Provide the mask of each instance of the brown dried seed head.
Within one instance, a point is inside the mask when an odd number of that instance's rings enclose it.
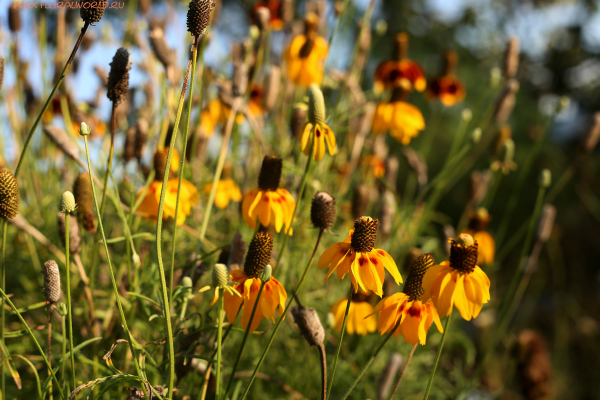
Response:
[[[44,279],[44,293],[46,301],[52,304],[56,303],[60,298],[61,292],[60,275],[59,268],[57,264],[54,260],[50,260],[44,263],[43,271]]]
[[[550,237],[554,224],[556,213],[556,207],[550,204],[545,204],[540,215],[536,231],[536,240],[545,243]]]
[[[204,33],[210,22],[211,11],[215,6],[214,0],[192,0],[190,3],[187,15],[187,24],[188,30],[194,37],[199,37]]]
[[[95,233],[96,231],[94,216],[94,213],[91,211],[87,211],[83,216],[83,225],[85,230],[91,233]]]
[[[293,307],[291,311],[295,324],[297,325],[301,334],[311,346],[322,346],[325,338],[325,332],[318,315],[317,312],[313,309],[300,306],[301,307]]]
[[[433,256],[429,253],[418,256],[413,262],[404,287],[403,292],[409,296],[411,301],[421,301],[424,291],[422,284],[423,277],[429,268],[431,268],[435,263]]]
[[[0,217],[7,220],[16,217],[18,213],[19,202],[18,185],[16,180],[11,171],[5,168],[0,168]]]
[[[157,150],[154,155],[154,165],[155,175],[154,179],[162,182],[164,175],[167,161],[168,153],[168,147],[164,147]],[[170,168],[169,175],[171,176],[173,172]]]
[[[354,251],[365,253],[369,252],[373,249],[377,235],[377,228],[379,221],[370,217],[363,216],[354,222],[354,231],[351,238],[351,246]]]
[[[242,237],[241,232],[237,231],[233,238],[230,248],[229,257],[227,263],[230,271],[234,269],[233,267],[234,265],[238,266],[235,269],[239,269],[242,264],[244,260],[244,256],[246,252],[246,245]]]
[[[73,193],[78,207],[78,211],[80,215],[82,215],[93,210],[93,197],[91,184],[89,174],[82,172],[77,177],[74,183],[73,188]]]
[[[108,76],[107,89],[107,97],[116,105],[123,103],[126,100],[129,89],[129,70],[131,69],[130,62],[130,54],[125,48],[121,47],[117,51],[110,64],[111,68]]]
[[[267,190],[276,191],[279,187],[279,183],[281,178],[282,168],[282,159],[276,156],[265,156],[263,160],[261,168],[258,179],[258,185],[259,189],[263,190]]]
[[[588,154],[592,152],[595,148],[600,138],[600,112],[595,113],[593,118],[593,122],[590,127],[583,139],[582,146],[583,151]],[[0,86],[1,88],[1,81]]]
[[[478,255],[478,244],[469,234],[462,234],[456,239],[450,239],[451,246],[450,257],[450,266],[458,271],[462,274],[474,272],[473,271],[477,263]]]
[[[332,227],[335,221],[336,213],[336,208],[335,210],[336,203],[335,198],[330,194],[326,192],[317,192],[313,198],[311,206],[311,221],[315,227],[324,230]]]
[[[68,156],[75,160],[78,160],[79,154],[77,147],[68,135],[63,129],[53,126],[45,125],[43,128],[44,133],[49,137],[53,143],[58,147]]]
[[[257,232],[250,242],[244,265],[244,271],[246,275],[251,278],[258,278],[265,267],[270,262],[273,245],[273,239],[270,233],[263,232]]]
[[[359,183],[354,189],[353,193],[351,210],[353,219],[357,219],[364,214],[368,205],[369,199],[369,190],[367,186],[361,183]]]
[[[517,72],[519,64],[520,40],[516,37],[511,37],[508,43],[507,47],[505,51],[503,63],[503,73],[506,78],[511,78],[515,76]]]
[[[76,218],[70,216],[69,221],[69,252],[72,254],[76,254],[80,252],[81,248],[81,239],[79,230],[79,226]],[[66,218],[64,212],[58,212],[58,225],[60,237],[64,245],[66,245],[65,239],[66,235]]]
[[[92,24],[99,22],[101,19],[105,10],[107,3],[106,1],[98,0],[100,1],[92,0],[82,0],[80,3],[80,15],[83,21],[87,23]]]
[[[20,7],[15,7],[15,4],[11,4],[9,5],[8,14],[8,22],[9,28],[11,32],[17,32],[21,30],[22,26],[22,21],[20,13]]]
[[[271,66],[270,72],[266,84],[264,100],[264,104],[265,108],[269,111],[273,110],[277,106],[277,102],[279,95],[281,79],[281,69],[277,66]]]

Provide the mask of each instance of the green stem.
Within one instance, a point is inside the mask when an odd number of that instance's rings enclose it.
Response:
[[[216,400],[221,400],[221,382],[222,378],[221,373],[221,369],[222,337],[223,318],[224,302],[224,293],[222,293],[219,300],[218,330],[217,345],[217,360],[216,383],[216,387],[215,396]]]
[[[387,342],[391,337],[396,329],[399,323],[386,335],[384,339],[375,350],[367,362],[363,367],[360,372],[346,392],[341,400],[345,400],[350,394],[354,388],[360,380],[366,371],[370,366],[378,354]]]
[[[434,363],[429,379],[425,394],[423,400],[427,400],[430,392],[434,377],[436,369],[437,368],[442,351],[445,340],[446,335],[448,331],[449,322],[451,318],[451,313],[447,318],[444,326],[444,330],[438,349]]]
[[[0,283],[3,290],[5,289],[5,268],[6,270],[5,261],[5,253],[6,245],[7,229],[8,223],[6,219],[2,218],[1,217],[2,229],[1,257],[0,260]],[[0,340],[5,347],[5,302],[3,296],[1,303],[1,307],[0,316],[1,320],[0,325]],[[5,363],[1,361],[0,366],[0,379],[1,383],[0,385],[3,397],[5,393]]]
[[[70,260],[69,237],[70,212],[65,212],[65,256],[66,260],[65,264],[66,270],[67,302],[68,321],[69,329],[69,346],[71,362],[71,384],[72,388],[76,388],[75,373],[75,364],[73,347],[74,349],[74,342],[72,324],[72,310],[71,297],[70,274]]]
[[[406,371],[411,360],[418,345],[418,343],[412,347],[412,348],[406,361],[405,362],[398,379],[393,390],[391,395],[390,396],[389,400],[393,400],[394,397]]]
[[[63,81],[70,66],[74,58],[86,32],[90,24],[86,22],[82,28],[80,35],[64,68],[59,78],[44,105],[40,113],[36,119],[28,134],[27,138],[23,146],[19,161],[14,173],[15,179],[18,177],[25,155],[31,140],[43,116],[47,110],[56,92]]]
[[[112,264],[104,230],[101,216],[95,189],[88,145],[87,136],[84,136],[85,147],[88,169],[94,202],[98,220],[98,224],[101,234],[112,283],[114,293],[123,326],[124,329],[128,338],[128,343],[132,356],[133,361],[136,369],[137,375],[142,376],[137,356],[133,346],[133,341],[131,333],[128,327],[121,302]],[[141,386],[147,399],[148,394],[144,385]]]
[[[245,331],[244,336],[235,361],[232,371],[230,375],[226,389],[222,395],[226,398],[227,394],[231,388],[233,380],[243,352],[254,318],[255,313],[263,290],[266,282],[261,281],[261,283],[257,297],[252,310],[248,324]]]
[[[246,397],[259,370],[265,358],[284,319],[289,309],[292,305],[294,301],[289,301],[283,313],[278,321],[268,342],[254,370],[250,380],[242,396],[242,400]],[[295,290],[292,297],[296,298],[312,265],[322,237],[325,230],[321,229],[318,236],[312,255]]]
[[[193,98],[195,77],[196,75],[197,46],[193,46],[192,55],[192,63],[190,87],[186,120],[184,131],[183,150],[182,156],[180,159],[180,171],[177,192],[174,220],[177,221],[178,217],[180,201],[180,195],[186,160],[188,136]],[[173,230],[173,240],[171,256],[170,281],[169,292],[169,304],[173,304],[173,293],[174,281],[173,283],[175,264],[176,241],[177,227],[177,223],[175,223]]]
[[[61,388],[58,381],[42,348],[24,319],[21,314],[5,293],[3,289],[0,289],[0,294],[5,302],[14,310],[14,312],[19,318],[30,336],[34,342],[44,362],[56,384],[58,388]],[[63,392],[59,390],[59,393],[62,399],[65,399]]]
[[[337,363],[339,356],[341,348],[346,327],[347,319],[349,313],[349,309],[351,304],[353,289],[352,283],[351,283],[347,299],[347,303],[346,307],[342,326],[340,336],[339,342],[337,348],[335,357],[333,363],[330,381],[328,386],[329,386],[328,390],[327,399],[329,399],[331,395],[331,392],[333,385]]]

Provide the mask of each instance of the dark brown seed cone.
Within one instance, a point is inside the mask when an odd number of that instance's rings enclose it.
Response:
[[[148,123],[146,119],[140,118],[136,124],[136,130],[134,155],[136,159],[141,160],[143,156],[145,151],[148,138]]]
[[[458,271],[462,274],[473,272],[478,260],[478,243],[472,239],[470,235],[463,235],[469,237],[472,244],[461,242],[461,234],[458,239],[451,239],[450,242],[451,246],[450,255],[450,266]]]
[[[82,172],[77,177],[74,183],[73,188],[73,193],[78,209],[78,213],[82,215],[87,213],[93,211],[93,197],[92,188],[89,175],[90,174]]]
[[[303,59],[307,58],[310,55],[315,44],[315,38],[311,37],[312,36],[307,36],[307,40],[306,41],[301,48],[299,54],[299,58]]]
[[[20,7],[15,7],[15,4],[11,4],[9,5],[8,14],[8,23],[10,31],[14,33],[20,31],[22,27],[22,22],[20,12]]]
[[[53,304],[57,302],[60,298],[61,292],[60,275],[59,268],[57,264],[54,260],[50,260],[44,263],[43,271],[44,279],[44,292],[45,298],[48,303]]]
[[[120,104],[126,101],[127,96],[129,89],[129,70],[131,69],[130,62],[130,57],[129,53],[126,49],[121,47],[117,51],[110,64],[111,68],[108,76],[107,89],[107,97],[116,105]]]
[[[96,232],[96,229],[94,215],[93,211],[87,211],[83,216],[83,224],[84,228],[87,232],[94,233]]]
[[[270,263],[271,255],[273,247],[273,239],[270,233],[262,232],[257,232],[250,242],[244,265],[244,271],[246,275],[251,278],[258,278],[266,265]]]
[[[107,3],[101,0],[100,1],[92,0],[82,0],[80,3],[80,15],[83,21],[87,23],[92,24],[96,23],[100,21],[104,13]]]
[[[155,176],[153,180],[162,181],[164,176],[167,160],[168,152],[168,148],[165,147],[156,151],[154,157],[154,164]],[[170,178],[173,172],[170,169],[169,174]]]
[[[241,232],[237,231],[233,239],[230,247],[230,251],[229,258],[226,263],[228,266],[230,271],[237,269],[240,269],[240,267],[243,263],[246,250],[246,245],[242,237]]]
[[[291,311],[294,321],[298,328],[301,334],[311,346],[322,346],[325,338],[325,332],[317,312],[313,309],[300,306],[298,307],[293,307]]]
[[[0,89],[2,89],[4,73],[4,60],[1,56],[0,58]]]
[[[135,126],[130,126],[126,132],[126,141],[125,139],[123,158],[125,162],[129,162],[133,159],[135,154],[135,150],[136,132],[137,130]]]
[[[77,220],[73,215],[69,219],[69,252],[72,254],[76,254],[80,252],[81,248],[81,239],[78,225]],[[65,239],[66,235],[66,215],[62,212],[58,212],[58,222],[59,234],[62,241],[63,245],[66,245]]]
[[[273,110],[277,105],[277,101],[279,97],[280,86],[281,82],[281,69],[277,66],[272,66],[266,83],[266,87],[264,99],[264,104],[265,108],[269,111]]]
[[[523,390],[526,399],[531,400],[540,400],[553,398],[552,393],[552,370],[551,357],[544,339],[538,332],[531,330],[525,330],[520,333],[518,337],[517,355],[519,375]]]
[[[0,168],[0,217],[1,217],[7,220],[16,217],[18,213],[19,203],[18,185],[16,180],[11,171],[5,168]]]
[[[263,160],[260,172],[258,179],[258,185],[259,189],[264,190],[269,190],[274,191],[278,189],[282,171],[282,159],[278,157],[274,156],[265,156]]]
[[[317,192],[313,198],[311,206],[311,221],[315,227],[324,230],[332,227],[335,221],[336,213],[335,205],[336,206],[335,198],[330,194],[326,192]]]
[[[411,301],[421,301],[424,291],[422,284],[423,277],[429,268],[431,268],[435,263],[433,256],[429,253],[425,253],[416,258],[412,265],[403,289],[403,292],[409,296]]]
[[[378,220],[363,216],[358,219],[354,222],[354,231],[351,238],[351,247],[355,252],[368,253],[373,249],[377,235]]]
[[[368,205],[369,199],[369,191],[367,186],[363,184],[358,184],[354,189],[352,200],[352,206],[351,210],[353,219],[357,219],[361,217],[366,211]]]
[[[188,30],[194,37],[199,37],[204,33],[210,22],[210,17],[212,10],[215,6],[214,0],[192,0],[189,5],[189,9],[187,15],[187,24]]]

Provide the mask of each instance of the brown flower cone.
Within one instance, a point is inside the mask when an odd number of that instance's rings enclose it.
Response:
[[[80,3],[80,15],[83,21],[87,23],[92,24],[96,23],[100,21],[104,13],[105,9],[105,5],[102,1],[90,0],[82,0]]]
[[[214,0],[192,0],[189,5],[189,9],[187,15],[187,24],[188,30],[194,37],[199,37],[204,33],[210,22],[210,17],[212,10],[215,6]]]
[[[16,217],[18,213],[19,203],[18,185],[16,180],[11,171],[5,168],[0,168],[0,217],[8,220]]]
[[[244,271],[247,277],[258,278],[266,265],[270,263],[273,246],[273,239],[270,233],[263,232],[257,232],[250,242],[244,265]]]
[[[117,51],[111,63],[110,62],[111,68],[108,76],[107,89],[107,97],[116,105],[123,103],[126,101],[129,88],[129,70],[131,69],[130,62],[130,57],[129,53],[125,48],[121,47]]]

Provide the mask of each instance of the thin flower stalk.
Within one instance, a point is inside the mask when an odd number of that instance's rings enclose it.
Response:
[[[423,400],[427,400],[429,395],[430,390],[432,385],[435,373],[442,351],[448,329],[449,322],[452,314],[450,314],[447,318],[444,326],[444,330],[438,349],[432,370],[429,379],[425,394],[424,395]]]
[[[74,355],[74,343],[72,323],[73,323],[72,316],[71,291],[70,280],[70,262],[69,239],[69,225],[70,213],[65,211],[65,256],[66,260],[65,265],[66,272],[65,270],[67,293],[67,305],[69,337],[69,346],[71,362],[71,384],[72,388],[76,388],[75,373],[76,373]]]
[[[389,398],[389,400],[393,400],[394,397],[407,369],[410,362],[418,345],[419,344],[415,344],[412,348],[406,361],[403,366],[398,379],[391,394]]]
[[[2,237],[0,265],[0,273],[1,287],[3,291],[5,288],[5,282],[6,270],[5,255],[6,245],[7,229],[8,223],[6,219],[0,217],[0,222],[2,225]],[[0,325],[0,339],[3,345],[5,345],[5,301],[3,296],[1,304],[0,317],[1,318]],[[0,365],[0,382],[1,380],[0,388],[3,394],[5,393],[5,364],[3,361]]]
[[[348,295],[346,307],[340,335],[340,337],[333,363],[330,381],[328,386],[328,390],[327,399],[330,398],[334,380],[337,363],[339,356],[343,340],[344,334],[346,329],[347,319],[349,312],[350,306],[352,302],[353,287],[351,282]],[[386,338],[389,339],[390,335]]]
[[[128,343],[132,356],[136,371],[139,376],[143,376],[140,369],[138,358],[133,346],[133,341],[131,333],[128,327],[121,302],[119,293],[109,252],[101,216],[100,215],[100,210],[95,190],[88,144],[87,135],[84,135],[84,139],[88,170],[90,177],[92,192],[98,220],[98,226],[99,226],[105,251],[113,288],[122,323],[128,339]],[[145,398],[149,398],[144,384],[142,387]]]
[[[293,303],[291,300],[286,307],[283,313],[277,322],[268,343],[255,368],[248,384],[242,396],[242,400],[246,397],[261,366],[264,361],[278,331],[282,322]],[[320,229],[319,235],[316,242],[312,255],[295,290],[292,297],[298,301],[297,297],[314,260],[318,248],[323,234],[325,230]],[[322,360],[325,358],[321,355]],[[253,317],[249,320],[252,321]]]
[[[218,312],[219,312],[218,316],[217,351],[217,362],[216,381],[216,385],[215,396],[216,400],[220,400],[225,398],[225,396],[221,396],[221,383],[222,379],[221,372],[222,347],[223,335],[224,303],[224,295],[220,296],[219,303]],[[258,297],[256,302],[257,304],[259,299]]]

